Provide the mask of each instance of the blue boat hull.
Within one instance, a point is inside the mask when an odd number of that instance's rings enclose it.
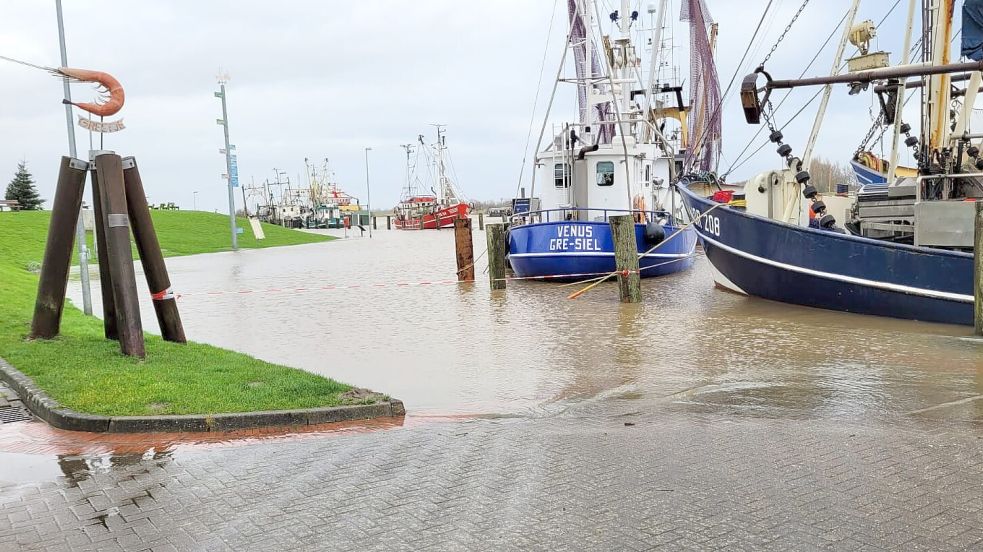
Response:
[[[716,208],[695,226],[707,257],[714,270],[717,284],[737,292],[782,302],[841,311],[906,319],[965,325],[973,325],[973,254],[898,244],[786,224],[727,207]],[[707,213],[716,203],[680,185],[683,201],[692,213]]]
[[[509,262],[518,277],[570,279],[589,275],[609,273],[615,270],[614,249],[609,225],[602,222],[565,221],[528,224],[509,228]],[[696,232],[690,227],[685,229],[678,235],[639,259],[641,277],[645,278],[665,275],[687,269],[692,266],[697,237]],[[636,223],[636,240],[640,255],[653,247],[645,241],[645,226]],[[678,228],[666,225],[665,232],[667,237],[673,234]]]

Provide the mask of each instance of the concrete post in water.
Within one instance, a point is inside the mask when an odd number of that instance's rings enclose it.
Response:
[[[619,290],[619,296],[622,303],[636,303],[641,301],[640,285],[639,262],[634,220],[631,215],[610,216],[609,221],[615,252],[615,259]]]
[[[484,230],[484,221],[483,212],[479,211],[478,216],[479,230]]]
[[[127,209],[131,222],[134,239],[152,298],[155,311],[164,340],[180,343],[186,343],[186,338],[169,277],[146,199],[146,195],[135,159],[131,157],[122,159]]]
[[[983,336],[983,201],[978,199],[975,204],[975,228],[974,251],[974,306],[975,334],[978,336]]]
[[[458,281],[474,281],[475,277],[471,219],[465,218],[461,218],[454,221],[455,240],[456,250],[457,274]]]
[[[121,350],[125,355],[143,358],[145,354],[144,341],[130,240],[130,234],[122,162],[121,158],[113,153],[102,153],[95,158],[97,175],[103,198],[103,210],[106,221],[107,255],[116,309],[117,326]]]
[[[494,223],[487,226],[487,231],[486,235],[490,286],[492,290],[506,289],[505,273],[507,248],[505,225],[503,224]]]
[[[103,192],[98,179],[97,171],[93,168],[90,172],[93,202],[94,224],[94,230],[98,264],[103,316],[104,335],[107,339],[118,340],[118,335],[115,302],[113,293],[112,276],[109,267],[107,237],[107,222],[103,205]],[[98,151],[91,151],[89,161],[93,161]]]
[[[67,157],[62,157],[49,226],[31,328],[31,338],[50,339],[58,335],[64,305],[76,228],[82,201],[87,167],[87,162]]]

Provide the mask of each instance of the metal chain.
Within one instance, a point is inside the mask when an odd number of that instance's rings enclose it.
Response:
[[[773,122],[774,109],[770,99],[768,99],[765,106],[765,109],[762,110],[762,115],[766,123],[767,127],[769,131],[774,132],[777,130]]]
[[[875,120],[865,137],[861,142],[856,151],[855,156],[864,152],[871,141],[878,128],[882,128],[882,136],[883,134],[883,129],[887,129],[885,125],[883,125],[884,115],[882,111]]]
[[[804,0],[802,4],[791,20],[763,60],[760,65],[763,67],[784,39],[809,2],[809,0]]]

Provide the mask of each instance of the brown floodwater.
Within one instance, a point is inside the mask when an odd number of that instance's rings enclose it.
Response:
[[[940,418],[983,422],[983,344],[964,339],[972,328],[867,317],[780,304],[715,290],[703,257],[686,273],[643,281],[643,303],[620,305],[614,284],[604,284],[576,300],[566,299],[574,288],[539,282],[511,282],[505,292],[491,292],[480,259],[476,284],[441,283],[455,275],[453,231],[376,231],[373,237],[352,237],[327,243],[167,259],[188,337],[386,393],[403,400],[411,416],[480,415],[533,416],[583,412],[607,401],[633,401],[639,410],[657,406],[685,411],[796,418],[813,417],[856,419]],[[146,329],[157,330],[148,299],[142,304]],[[475,230],[475,253],[484,252],[485,234]],[[79,304],[78,282],[73,282],[69,295]]]

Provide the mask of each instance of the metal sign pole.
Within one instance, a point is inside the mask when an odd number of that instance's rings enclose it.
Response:
[[[88,251],[83,216],[84,210],[80,207],[75,232],[79,258],[81,283],[83,303],[83,312],[87,315],[92,315],[92,307],[90,281],[90,275],[88,267]],[[61,67],[68,67],[62,7],[61,0],[55,0],[59,38],[60,54]],[[65,107],[70,155],[73,159],[77,157],[76,140],[74,127],[72,106],[66,102]],[[69,83],[67,78],[63,79],[64,95],[65,99],[71,101],[71,96]]]
[[[215,93],[215,96],[221,99],[223,118],[216,122],[223,126],[225,147],[226,165],[227,170],[226,175],[228,183],[228,194],[231,238],[231,242],[233,250],[238,250],[237,235],[237,228],[235,216],[235,203],[233,189],[234,179],[231,148],[229,138],[229,133],[227,117],[227,110],[225,80],[220,80],[220,91]]]

